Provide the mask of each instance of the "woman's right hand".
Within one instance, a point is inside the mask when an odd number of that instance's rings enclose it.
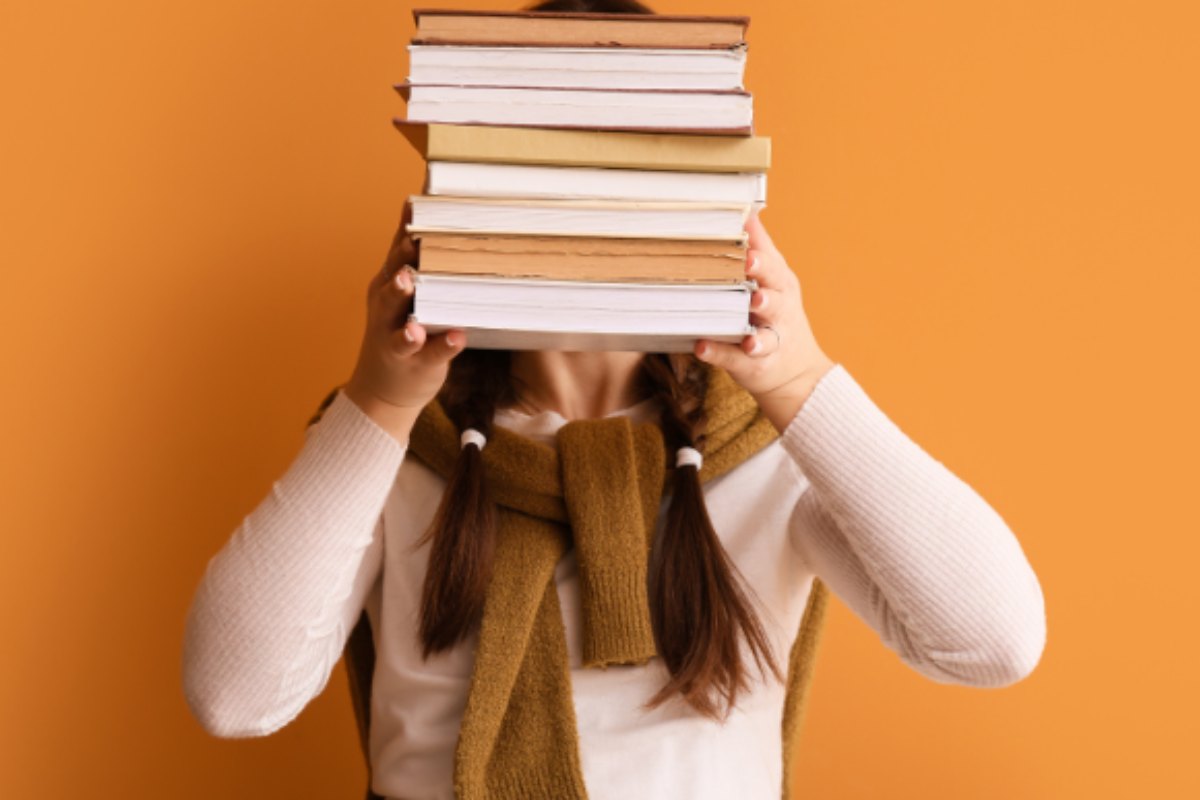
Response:
[[[411,217],[411,206],[406,204],[400,224],[384,264],[369,284],[367,295],[367,323],[357,363],[351,378],[342,391],[377,423],[404,444],[419,413],[437,394],[447,377],[450,360],[464,349],[466,341],[465,331],[453,330],[431,337],[418,322],[409,321],[414,291],[413,268],[417,255],[416,248],[407,230]]]

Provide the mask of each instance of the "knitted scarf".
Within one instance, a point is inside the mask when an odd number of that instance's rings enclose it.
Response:
[[[584,668],[645,663],[657,654],[647,601],[647,566],[657,512],[671,477],[661,431],[654,423],[634,424],[625,416],[567,422],[556,434],[556,447],[547,446],[497,426],[482,452],[489,492],[498,507],[495,559],[478,636],[471,679],[454,759],[454,794],[462,800],[584,800],[587,796],[582,776],[563,621],[554,576],[555,566],[570,546],[576,547],[581,593]],[[710,368],[705,407],[707,422],[701,481],[711,480],[731,470],[772,442],[778,434],[751,397],[723,371]],[[783,722],[783,799],[790,795],[789,761],[802,720],[819,637],[824,624],[828,589],[816,578],[789,658]],[[409,452],[441,476],[448,477],[460,450],[459,432],[436,400],[424,409],[410,436]]]

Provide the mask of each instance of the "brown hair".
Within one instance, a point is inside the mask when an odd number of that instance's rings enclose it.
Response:
[[[653,14],[653,10],[635,0],[547,0],[524,9],[530,11],[561,12]]]
[[[739,640],[744,638],[761,673],[768,669],[780,680],[784,680],[766,634],[751,604],[743,579],[719,541],[708,514],[697,468],[689,466],[674,469],[667,520],[652,546],[648,587],[651,618],[657,648],[671,678],[646,705],[656,707],[677,693],[698,712],[717,719],[729,713],[750,679],[741,658]],[[427,538],[433,542],[422,597],[420,635],[424,656],[452,647],[479,627],[495,547],[495,507],[488,495],[481,452],[475,445],[462,447]],[[657,396],[662,406],[661,423],[668,454],[687,445],[703,452],[707,422],[704,407],[707,385],[705,366],[691,354],[649,354],[643,359],[639,385],[644,396]],[[466,350],[451,363],[448,379],[439,397],[448,415],[460,431],[471,426],[490,437],[495,409],[516,402],[510,375],[511,354],[506,351]],[[653,10],[633,0],[549,0],[527,8],[536,11],[650,14]]]

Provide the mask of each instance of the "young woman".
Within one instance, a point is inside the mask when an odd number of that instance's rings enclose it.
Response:
[[[208,732],[223,737],[263,736],[283,727],[323,690],[359,615],[369,615],[376,653],[370,712],[371,788],[386,798],[774,798],[787,789],[784,740],[797,726],[825,586],[912,668],[936,682],[985,687],[1008,686],[1031,673],[1044,650],[1045,618],[1041,587],[1012,531],[979,495],[894,425],[849,373],[820,348],[804,312],[800,284],[757,217],[750,218],[746,273],[760,284],[751,304],[759,332],[737,345],[700,341],[692,355],[471,350],[462,330],[431,336],[408,317],[417,254],[403,222],[384,265],[368,286],[368,322],[351,379],[328,398],[295,460],[209,564],[188,615],[183,677],[189,705]],[[590,10],[635,10],[628,3],[593,3]]]

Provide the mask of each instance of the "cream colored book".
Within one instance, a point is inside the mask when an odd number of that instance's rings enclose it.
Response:
[[[414,233],[444,232],[633,238],[724,240],[738,239],[743,236],[745,223],[752,209],[750,204],[633,202],[566,200],[512,200],[418,195],[410,197],[412,218],[409,230]]]
[[[703,50],[575,47],[571,48],[434,45],[409,45],[409,84],[511,87],[637,89],[644,90],[743,90],[746,49],[711,49]]]
[[[749,135],[752,131],[753,97],[744,90],[707,91],[699,90],[610,90],[602,88],[535,88],[500,86],[463,86],[416,84],[402,84],[395,87],[407,103],[407,119],[418,122],[623,131],[667,131]]]
[[[581,199],[674,202],[751,203],[761,210],[766,201],[766,175],[762,173],[722,173],[502,164],[467,162],[434,161],[428,163],[426,193],[432,195],[545,199]]]

